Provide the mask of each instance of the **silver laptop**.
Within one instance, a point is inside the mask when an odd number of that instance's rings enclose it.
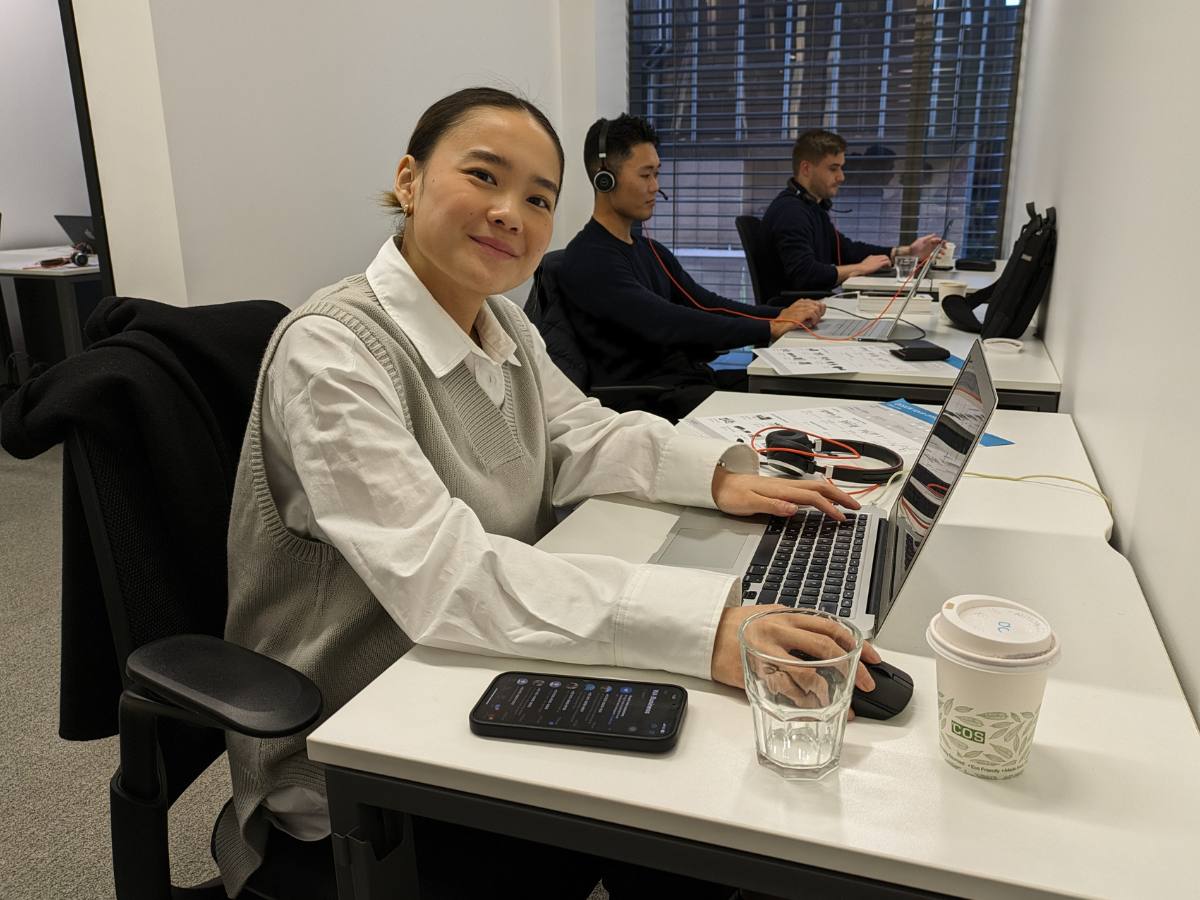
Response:
[[[68,237],[72,245],[86,244],[95,248],[96,240],[93,230],[92,216],[64,215],[55,215],[55,219]]]
[[[913,297],[917,294],[919,286],[931,268],[933,260],[941,246],[940,242],[928,256],[918,271],[914,273],[907,292],[898,304],[893,304],[895,311],[865,327],[862,318],[837,318],[823,319],[813,331],[819,337],[848,337],[852,335],[859,341],[882,342],[915,339],[923,336],[919,328],[899,321]]]
[[[877,635],[997,406],[997,397],[980,343],[975,342],[915,462],[889,510],[869,505],[856,512],[846,511],[847,521],[840,523],[816,510],[803,509],[791,518],[772,517],[736,518],[711,510],[687,509],[680,517],[650,561],[658,564],[704,569],[742,576],[743,605],[775,603],[833,613],[853,623],[868,636]]]

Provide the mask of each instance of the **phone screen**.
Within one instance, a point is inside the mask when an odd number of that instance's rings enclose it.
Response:
[[[476,706],[471,717],[479,723],[649,738],[660,738],[670,735],[677,729],[687,693],[677,685],[588,678],[576,678],[534,673],[504,673],[495,680]]]

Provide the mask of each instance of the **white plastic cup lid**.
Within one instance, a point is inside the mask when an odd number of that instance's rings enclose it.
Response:
[[[962,595],[948,599],[931,621],[926,635],[931,648],[942,655],[971,666],[993,670],[1026,670],[1050,666],[1057,658],[1060,650],[1057,638],[1047,620],[1032,609],[1010,600],[988,595]]]

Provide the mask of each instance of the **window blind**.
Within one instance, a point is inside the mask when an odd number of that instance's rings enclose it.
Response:
[[[761,215],[791,175],[791,148],[797,134],[810,128],[826,128],[848,140],[846,178],[831,213],[839,229],[852,238],[890,245],[951,226],[946,236],[957,244],[959,256],[1001,256],[1007,184],[1025,5],[1013,0],[629,0],[629,62],[630,112],[648,118],[661,135],[662,183],[672,200],[660,203],[646,230],[675,250],[698,281],[729,296],[751,296],[733,218],[743,214]]]

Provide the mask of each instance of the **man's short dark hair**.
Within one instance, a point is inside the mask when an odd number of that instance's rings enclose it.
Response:
[[[792,154],[792,162],[793,172],[799,171],[800,162],[805,161],[815,164],[819,163],[828,156],[835,156],[846,151],[847,143],[839,134],[819,129],[811,129],[800,134],[793,147]]]
[[[659,138],[655,129],[646,119],[628,114],[623,114],[616,118],[608,121],[608,127],[605,138],[606,152],[606,167],[613,172],[632,154],[633,148],[640,144],[649,143],[659,147]],[[598,141],[603,119],[598,119],[588,130],[584,143],[584,162],[589,180],[600,170]]]

